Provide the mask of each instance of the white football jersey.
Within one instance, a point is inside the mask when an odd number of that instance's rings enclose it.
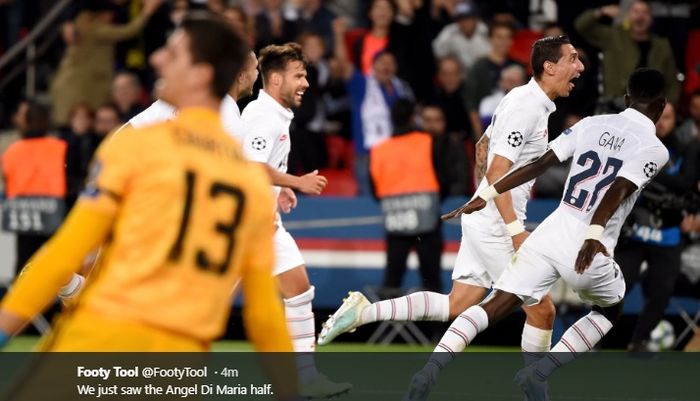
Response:
[[[485,133],[489,138],[487,169],[496,154],[513,162],[512,171],[541,156],[546,151],[548,140],[548,134],[547,127],[549,115],[556,110],[555,104],[544,92],[533,78],[527,84],[513,89],[500,102]],[[494,202],[489,202],[485,208],[478,212],[468,215],[462,215],[463,222],[475,230],[495,236],[508,236],[503,220]],[[510,191],[513,202],[513,206],[518,220],[524,221],[526,217],[526,204],[529,199],[534,180],[514,188]],[[487,178],[483,178],[476,192],[476,194],[488,185]]]
[[[294,115],[292,110],[284,107],[264,91],[260,90],[257,99],[248,104],[243,112],[242,117],[247,132],[243,140],[243,147],[244,153],[249,160],[264,163],[281,172],[286,173],[289,153],[291,148],[289,128]],[[275,187],[275,194],[279,193],[279,187]]]
[[[158,99],[146,109],[137,115],[131,118],[128,123],[135,128],[139,128],[173,119],[176,115],[177,111],[174,106],[162,100]],[[244,125],[241,118],[241,114],[238,105],[231,96],[227,94],[223,99],[221,105],[220,112],[223,128],[233,137],[241,141],[245,134]]]
[[[162,100],[158,99],[147,108],[140,113],[130,119],[127,123],[136,128],[140,128],[173,119],[176,114],[176,108],[172,105]]]
[[[621,204],[607,224],[601,241],[611,253],[614,248],[623,224],[631,210],[643,187],[659,172],[668,160],[669,156],[667,149],[656,136],[656,128],[651,120],[635,109],[629,108],[619,114],[603,115],[585,118],[571,128],[566,130],[549,145],[560,161],[564,161],[573,158],[565,189],[560,204],[553,214],[563,214],[563,218],[574,218],[583,224],[572,223],[580,227],[588,225],[601,200],[616,177],[622,177],[634,183],[638,189]]]

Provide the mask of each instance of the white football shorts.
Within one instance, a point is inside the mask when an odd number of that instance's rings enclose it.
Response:
[[[513,254],[513,248],[511,238],[507,236],[495,236],[485,233],[469,223],[467,218],[461,218],[462,234],[460,246],[455,262],[452,276],[452,280],[467,284],[490,289],[505,270]]]
[[[273,238],[273,244],[275,252],[275,259],[273,271],[273,275],[278,275],[297,267],[306,264],[295,241],[282,225],[280,220],[278,220],[278,227],[275,232]]]
[[[520,297],[526,306],[537,304],[549,291],[558,278],[562,278],[578,295],[585,302],[604,307],[612,306],[620,302],[624,297],[626,287],[622,273],[612,256],[608,257],[600,253],[595,256],[589,268],[582,275],[575,272],[575,261],[582,244],[581,235],[567,233],[566,230],[571,230],[572,224],[559,216],[549,216],[528,238],[514,256],[507,269],[497,281],[493,288],[514,294]],[[612,254],[612,249],[607,251]]]

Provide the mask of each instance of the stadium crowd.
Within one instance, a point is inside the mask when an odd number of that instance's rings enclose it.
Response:
[[[60,147],[66,167],[46,173],[63,175],[66,183],[62,195],[70,208],[86,179],[93,153],[105,137],[151,104],[155,76],[147,61],[151,53],[162,45],[187,10],[205,8],[223,15],[256,51],[270,44],[298,41],[308,61],[309,87],[292,123],[289,173],[299,175],[318,170],[330,180],[324,195],[371,195],[376,189],[370,176],[370,151],[394,133],[390,109],[403,98],[418,104],[417,125],[432,136],[442,194],[450,196],[467,196],[475,191],[475,145],[490,122],[497,104],[513,88],[527,83],[532,71],[529,61],[531,44],[543,36],[569,35],[586,68],[569,98],[558,98],[548,128],[550,140],[586,116],[622,110],[626,79],[636,67],[652,67],[664,73],[669,103],[656,132],[671,152],[672,161],[662,172],[658,185],[637,207],[646,211],[634,214],[619,256],[629,287],[636,281],[640,263],[648,261],[651,282],[664,285],[644,285],[649,301],[631,342],[639,348],[661,317],[680,273],[680,255],[692,236],[700,232],[699,204],[700,178],[700,8],[693,2],[636,0],[581,2],[546,0],[517,1],[405,0],[89,0],[73,2],[56,27],[61,39],[40,60],[39,91],[51,107],[51,122],[37,99],[21,99],[22,79],[11,80],[0,96],[1,152],[19,139],[49,135],[58,137],[66,146]],[[0,56],[31,30],[53,1],[0,0]],[[539,178],[534,196],[560,198],[567,170],[566,166]],[[25,240],[21,254],[30,256],[44,241]],[[653,259],[674,260],[674,268],[657,272]],[[11,168],[9,158],[3,157],[4,176]],[[241,110],[252,99],[238,99]],[[14,159],[17,164],[43,160]],[[652,230],[663,231],[656,239]],[[661,195],[677,197],[658,200]]]

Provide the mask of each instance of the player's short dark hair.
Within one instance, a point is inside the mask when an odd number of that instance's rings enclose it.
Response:
[[[416,104],[412,100],[405,98],[399,98],[394,104],[391,108],[391,115],[392,123],[395,128],[405,128],[411,126],[413,122],[412,119],[414,115]]]
[[[533,70],[533,74],[536,79],[540,79],[544,70],[544,62],[549,61],[555,63],[561,58],[562,54],[561,49],[562,45],[571,44],[570,39],[565,34],[560,36],[552,37],[546,37],[538,40],[532,45],[531,59],[531,63]]]
[[[179,27],[186,32],[190,40],[190,51],[193,63],[203,63],[210,64],[214,71],[214,77],[211,86],[211,90],[216,97],[221,98],[226,95],[242,68],[250,50],[243,39],[239,36],[227,21],[218,15],[203,10],[186,13]]]
[[[662,73],[656,69],[648,68],[638,68],[629,76],[627,87],[627,93],[633,102],[646,103],[650,103],[661,98],[665,98],[665,80]]]
[[[259,66],[261,74],[263,78],[263,84],[265,84],[269,76],[272,72],[282,72],[286,70],[287,66],[290,62],[299,61],[306,67],[308,63],[306,58],[302,51],[302,47],[298,44],[293,42],[289,42],[282,45],[268,45],[260,51],[259,58]]]

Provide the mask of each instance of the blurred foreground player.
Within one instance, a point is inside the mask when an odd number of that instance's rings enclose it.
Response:
[[[88,252],[107,241],[103,264],[88,283],[75,307],[62,318],[52,336],[44,342],[43,349],[53,351],[207,351],[212,341],[222,333],[231,306],[231,287],[240,279],[246,298],[244,317],[246,330],[257,351],[293,351],[272,273],[273,205],[264,169],[245,161],[239,146],[223,131],[218,113],[221,98],[225,95],[249,53],[245,45],[224,21],[207,14],[190,14],[162,48],[153,55],[152,62],[162,79],[158,83],[159,96],[179,108],[179,115],[172,121],[139,130],[125,130],[102,145],[93,162],[90,183],[59,232],[34,257],[2,303],[0,311],[0,336],[6,340],[51,301],[61,284],[65,283]],[[293,375],[294,367],[291,363],[287,374]]]
[[[454,321],[424,368],[414,376],[406,400],[424,400],[435,383],[439,372],[483,330],[509,314],[520,305],[535,305],[547,294],[554,283],[561,278],[578,293],[581,298],[593,304],[593,310],[569,328],[547,356],[517,373],[516,380],[526,394],[528,401],[548,401],[546,380],[553,371],[594,347],[611,328],[622,312],[625,283],[619,268],[612,256],[622,225],[643,188],[669,160],[668,151],[655,134],[655,125],[665,106],[663,74],[654,69],[638,69],[630,77],[625,101],[628,108],[619,114],[597,116],[584,119],[550,143],[550,149],[534,162],[514,171],[489,187],[483,189],[470,202],[445,216],[449,218],[480,210],[499,194],[539,176],[549,167],[573,158],[564,194],[558,208],[544,220],[526,240],[513,257],[509,266],[494,286],[495,294],[487,301],[466,310],[462,318]]]

